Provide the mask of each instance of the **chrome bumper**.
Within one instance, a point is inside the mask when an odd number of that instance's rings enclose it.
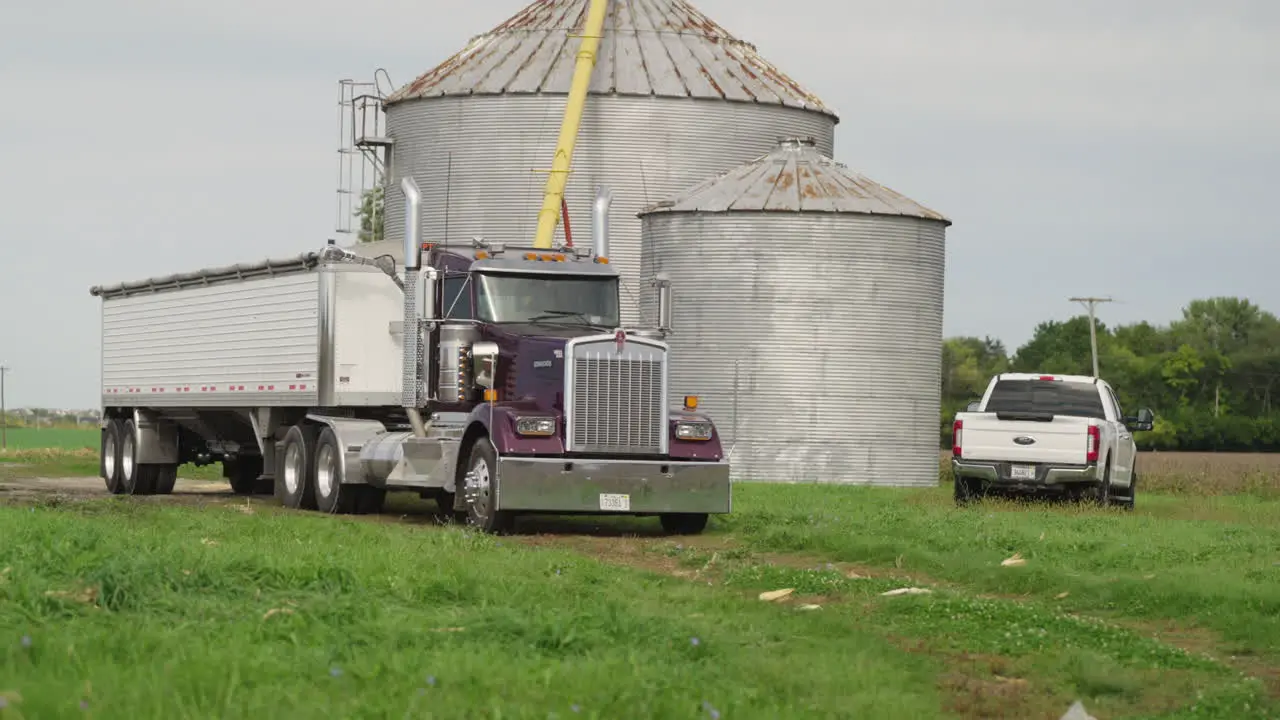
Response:
[[[523,511],[637,514],[664,513],[701,513],[722,514],[731,512],[731,487],[728,462],[681,462],[511,457],[502,457],[498,460],[497,510]]]
[[[1096,482],[1098,478],[1097,464],[1081,465],[1055,465],[1039,463],[1014,463],[1001,461],[961,460],[952,458],[953,475],[957,478],[967,478],[980,479],[991,485],[1004,487],[1051,488],[1082,483]],[[1036,469],[1035,479],[1012,478],[1011,468],[1013,464],[1024,465],[1033,465]]]

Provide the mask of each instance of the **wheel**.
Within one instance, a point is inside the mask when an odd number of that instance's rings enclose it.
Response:
[[[102,430],[101,439],[100,475],[104,480],[108,491],[112,494],[122,494],[124,490],[121,480],[120,455],[121,422],[115,419],[110,419]]]
[[[1135,470],[1131,476],[1129,491],[1129,496],[1118,503],[1125,511],[1134,511],[1136,503],[1136,490],[1138,483],[1138,476]]]
[[[318,431],[313,425],[299,424],[289,428],[281,445],[280,454],[281,460],[278,467],[275,479],[275,494],[283,506],[295,509],[317,509],[315,486],[315,471],[314,462]]]
[[[172,493],[176,483],[178,467],[176,464],[148,464],[138,466],[139,477],[144,477],[153,494],[167,495]]]
[[[977,499],[981,499],[980,480],[976,479],[960,477],[956,477],[953,482],[953,493],[955,502],[959,506],[965,506]]]
[[[510,530],[513,524],[513,515],[507,511],[496,511],[494,507],[498,482],[497,471],[496,453],[488,437],[480,437],[474,444],[471,451],[462,484],[466,503],[466,524],[488,533],[498,534]]]
[[[131,495],[148,495],[153,494],[154,473],[141,471],[143,467],[137,463],[137,429],[133,419],[125,419],[121,425],[120,444],[120,475],[121,493]]]
[[[1106,507],[1113,504],[1111,480],[1111,467],[1109,463],[1104,472],[1103,479],[1093,487],[1090,499],[1093,503],[1101,507]]]
[[[340,453],[342,449],[337,437],[332,428],[326,427],[321,431],[316,445],[315,472],[315,496],[318,510],[323,513],[338,514],[374,514],[380,512],[385,499],[386,489],[363,484],[343,484],[343,473]]]
[[[233,492],[238,495],[249,495],[272,492],[273,484],[264,485],[260,480],[264,465],[263,457],[258,456],[238,456],[235,461],[224,462],[224,475],[228,481]]]
[[[666,533],[680,535],[694,535],[702,533],[707,525],[709,517],[707,513],[665,513],[660,515],[661,526]]]

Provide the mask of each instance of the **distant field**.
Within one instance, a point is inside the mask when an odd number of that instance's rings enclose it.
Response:
[[[83,428],[8,428],[7,433],[7,444],[10,449],[62,449],[99,448],[99,431],[97,427],[85,427]]]

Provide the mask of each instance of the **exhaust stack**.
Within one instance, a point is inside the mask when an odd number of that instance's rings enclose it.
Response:
[[[609,257],[609,215],[612,196],[610,189],[606,186],[599,186],[594,204],[593,223],[592,227],[593,233],[593,252],[598,257]]]
[[[427,434],[419,409],[422,404],[422,369],[423,365],[422,322],[418,309],[421,250],[419,235],[419,216],[421,193],[413,176],[406,176],[400,184],[405,201],[404,248],[403,362],[402,371],[402,403],[416,436],[423,437]]]

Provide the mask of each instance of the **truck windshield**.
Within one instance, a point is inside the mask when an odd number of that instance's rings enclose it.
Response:
[[[614,277],[600,277],[541,274],[480,273],[475,276],[476,282],[477,315],[480,320],[497,323],[550,322],[615,327],[619,324],[618,278]]]
[[[1042,413],[1054,415],[1106,419],[1098,387],[1091,383],[1035,380],[1010,380],[999,380],[992,391],[984,409],[988,412]]]

